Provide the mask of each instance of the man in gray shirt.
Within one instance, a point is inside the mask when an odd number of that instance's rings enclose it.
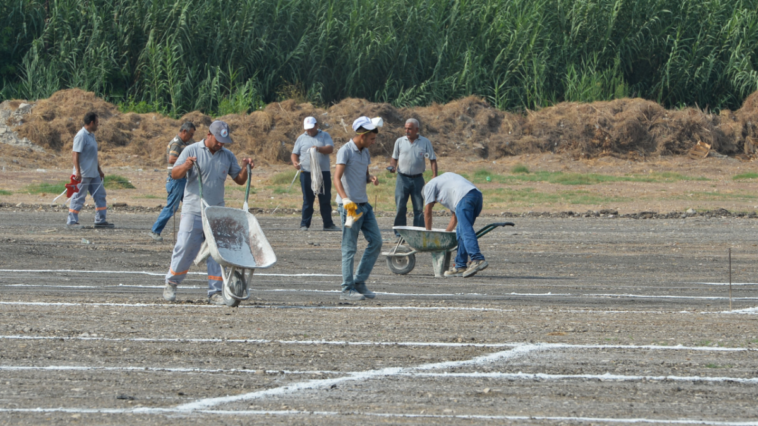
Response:
[[[306,117],[304,121],[304,133],[298,137],[291,153],[291,160],[294,167],[301,171],[300,178],[303,200],[302,213],[300,229],[306,231],[310,227],[312,216],[314,211],[313,206],[316,196],[318,197],[324,231],[340,231],[339,227],[335,226],[331,216],[331,177],[329,159],[329,155],[333,152],[334,146],[332,139],[329,134],[319,129],[317,120],[313,117]],[[311,150],[316,150],[323,181],[323,192],[315,194],[312,189],[311,162]]]
[[[393,226],[406,226],[407,203],[410,196],[413,209],[413,226],[420,227],[424,226],[423,211],[423,202],[422,189],[424,185],[423,174],[425,170],[425,159],[429,159],[433,175],[432,178],[437,177],[437,160],[431,142],[426,138],[418,134],[419,130],[419,122],[414,118],[409,118],[405,124],[406,135],[396,140],[390,164],[390,172],[398,172],[395,191],[396,215]],[[395,231],[396,236],[400,235]]]
[[[106,201],[106,193],[103,183],[104,174],[98,162],[98,146],[94,136],[99,124],[97,113],[89,112],[84,115],[84,127],[75,135],[73,147],[73,167],[74,180],[79,181],[78,192],[74,193],[71,199],[66,228],[71,229],[81,228],[78,215],[84,203],[88,191],[95,202],[96,212],[94,228],[114,228],[113,224],[106,221],[107,206]]]
[[[343,226],[342,241],[342,273],[343,279],[340,299],[355,301],[374,298],[376,294],[367,288],[366,282],[381,251],[382,239],[372,207],[368,202],[366,185],[369,181],[378,186],[378,178],[369,174],[368,167],[370,163],[369,147],[375,143],[378,130],[370,118],[364,116],[355,120],[352,126],[357,135],[340,148],[337,155],[335,175],[333,181],[337,194],[337,201]],[[357,250],[357,240],[361,230],[368,243],[358,267],[357,273],[353,275],[355,254]]]
[[[437,201],[452,212],[452,217],[446,229],[449,233],[455,229],[457,235],[458,247],[454,265],[451,270],[445,272],[444,276],[449,277],[460,276],[469,277],[488,267],[488,263],[481,253],[473,226],[483,207],[482,193],[470,182],[458,174],[452,173],[445,173],[440,176],[429,181],[424,188],[425,207],[424,212],[425,226],[427,230],[432,230],[432,210]],[[466,264],[470,256],[471,262]]]
[[[165,277],[164,299],[168,301],[176,301],[176,288],[185,278],[191,264],[196,257],[205,238],[203,232],[201,212],[203,207],[200,199],[198,179],[202,179],[203,191],[203,200],[210,206],[224,206],[224,183],[228,174],[239,186],[247,183],[248,175],[246,165],[255,166],[251,158],[244,158],[240,167],[234,154],[223,146],[233,143],[229,135],[228,125],[222,121],[214,121],[209,127],[209,131],[205,139],[186,147],[175,162],[172,171],[172,178],[177,180],[187,178],[184,194],[184,200],[179,231],[176,237],[176,244],[173,251],[170,268]],[[211,257],[207,257],[209,303],[219,305],[224,304],[222,289],[223,280],[221,266]],[[200,167],[202,176],[198,175],[195,163]]]

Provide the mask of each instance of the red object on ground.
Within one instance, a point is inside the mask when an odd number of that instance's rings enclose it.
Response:
[[[65,185],[67,198],[71,198],[73,194],[79,192],[79,187],[80,181],[75,180],[75,175],[72,174],[70,178],[70,183],[66,184]]]

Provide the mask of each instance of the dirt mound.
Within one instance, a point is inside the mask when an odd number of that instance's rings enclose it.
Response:
[[[237,155],[249,155],[261,162],[288,162],[291,149],[297,137],[303,133],[302,124],[304,118],[312,115],[318,119],[322,128],[330,133],[338,148],[352,137],[351,123],[358,116],[382,117],[385,124],[376,143],[371,149],[372,155],[389,157],[396,138],[404,135],[403,125],[407,118],[416,117],[421,123],[421,133],[431,139],[440,157],[454,156],[461,159],[491,158],[541,152],[563,153],[576,158],[590,158],[609,155],[633,159],[643,159],[647,157],[685,154],[700,140],[722,154],[753,154],[758,144],[758,91],[745,100],[743,107],[736,112],[724,111],[717,115],[697,109],[667,110],[656,103],[641,99],[625,99],[587,104],[563,103],[545,109],[516,114],[496,110],[483,100],[472,96],[442,105],[412,108],[396,108],[391,105],[350,98],[328,108],[319,108],[307,103],[298,104],[293,100],[271,103],[262,110],[245,115],[228,115],[220,118],[229,123],[235,144],[230,147]],[[66,152],[71,149],[73,137],[82,125],[82,118],[87,111],[96,111],[102,120],[97,135],[103,160],[110,166],[125,164],[148,166],[163,166],[165,147],[183,121],[192,121],[198,127],[197,140],[205,135],[212,118],[197,111],[189,113],[177,120],[154,114],[120,113],[116,107],[88,92],[72,89],[58,92],[48,99],[38,101],[15,131],[50,152]]]

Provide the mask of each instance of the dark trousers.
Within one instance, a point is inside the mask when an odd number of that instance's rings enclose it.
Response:
[[[316,197],[311,188],[311,172],[301,172],[300,176],[300,180],[303,196],[303,200],[301,225],[310,228],[312,216],[314,212],[313,205]],[[332,209],[331,202],[331,175],[329,171],[322,171],[324,186],[324,193],[318,195],[321,216],[323,221],[323,227],[327,228],[335,226],[331,216]]]
[[[403,175],[398,173],[397,177],[395,193],[396,209],[396,215],[393,226],[406,226],[407,203],[410,196],[413,209],[413,226],[418,227],[425,227],[423,213],[424,201],[422,191],[425,182],[423,176],[418,176],[414,178]]]

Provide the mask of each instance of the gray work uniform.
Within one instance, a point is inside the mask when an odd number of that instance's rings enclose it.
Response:
[[[331,136],[327,133],[319,129],[316,136],[312,137],[306,133],[304,133],[298,137],[293,148],[292,153],[298,155],[302,173],[311,171],[310,163],[311,161],[311,156],[309,151],[313,146],[317,147],[334,146]],[[328,155],[319,154],[319,165],[322,171],[330,171],[329,157]]]
[[[398,161],[395,194],[396,214],[393,226],[407,226],[407,202],[410,197],[413,209],[413,227],[424,227],[422,190],[425,185],[423,175],[425,168],[425,159],[436,160],[436,156],[429,140],[419,135],[413,143],[405,136],[397,139],[395,143],[392,158]],[[400,235],[396,231],[396,236]]]
[[[78,187],[78,192],[74,193],[71,199],[68,217],[67,224],[78,224],[79,220],[78,214],[84,205],[86,196],[88,192],[92,197],[95,203],[96,208],[95,225],[106,222],[107,203],[106,202],[106,192],[101,179],[98,169],[98,146],[93,133],[88,132],[84,127],[75,136],[72,151],[79,153],[79,162],[82,179]],[[72,174],[76,174],[76,167],[74,166]]]
[[[179,284],[183,281],[191,265],[198,253],[205,238],[203,233],[197,171],[194,166],[187,173],[187,182],[185,187],[184,202],[179,231],[177,235],[170,268],[165,277],[166,283]],[[185,148],[175,163],[175,167],[184,164],[188,157],[197,157],[197,163],[202,171],[203,198],[209,206],[224,206],[224,185],[227,175],[236,178],[242,170],[233,153],[225,148],[220,149],[213,155],[202,140]],[[208,276],[208,296],[221,291],[223,280],[221,267],[211,256],[206,259]]]
[[[368,198],[366,190],[368,166],[371,162],[368,148],[360,150],[352,140],[344,145],[338,150],[336,164],[341,164],[345,165],[345,169],[341,181],[348,198],[355,203],[368,203]],[[341,197],[338,193],[336,199],[338,205],[342,203]]]
[[[454,212],[460,200],[472,190],[480,191],[469,181],[461,176],[454,173],[445,173],[431,180],[425,185],[424,190],[425,205],[432,203],[439,203]]]

